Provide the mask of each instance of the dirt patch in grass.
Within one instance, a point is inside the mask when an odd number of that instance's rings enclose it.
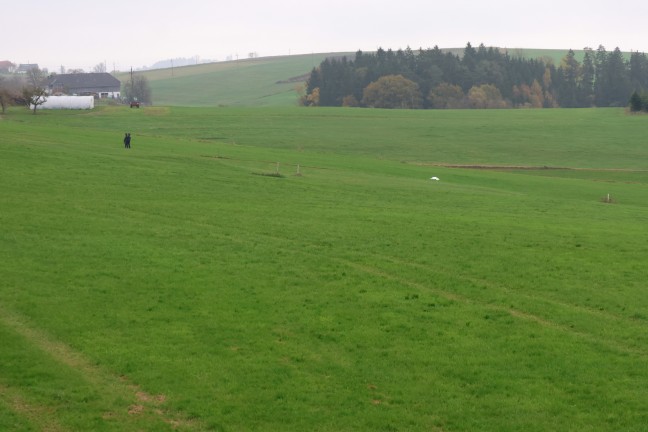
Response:
[[[135,393],[137,398],[140,401],[149,403],[160,404],[164,403],[166,400],[166,396],[161,394],[159,395],[151,395],[145,392],[139,391]]]
[[[469,169],[482,170],[498,170],[502,171],[507,170],[552,170],[575,171],[589,171],[612,172],[646,172],[648,170],[625,168],[597,168],[575,167],[538,166],[518,165],[499,165],[477,164],[452,164],[434,163],[410,162],[410,164],[421,166],[431,166],[447,168]]]
[[[492,165],[470,164],[465,165],[455,164],[437,164],[433,166],[437,166],[451,168],[475,169],[482,170],[570,170],[574,168],[562,167],[540,166],[529,166],[507,165]]]
[[[51,432],[63,432],[65,429],[55,420],[55,409],[52,407],[34,404],[26,400],[19,391],[8,387],[5,387],[0,384],[0,404],[4,404],[20,416],[24,417],[27,421],[41,430]]]
[[[142,405],[131,405],[128,410],[128,414],[133,415],[137,415],[141,414],[144,410],[144,406]]]

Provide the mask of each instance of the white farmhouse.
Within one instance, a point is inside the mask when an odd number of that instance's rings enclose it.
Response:
[[[73,74],[62,74],[50,76],[47,82],[47,90],[50,95],[69,95],[92,96],[99,98],[120,98],[121,84],[119,80],[108,73],[77,73]]]

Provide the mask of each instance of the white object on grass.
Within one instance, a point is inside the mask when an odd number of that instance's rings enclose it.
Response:
[[[94,109],[94,96],[46,96],[44,103],[37,108],[40,109]],[[33,110],[33,104],[29,107]],[[41,95],[40,102],[43,98]]]

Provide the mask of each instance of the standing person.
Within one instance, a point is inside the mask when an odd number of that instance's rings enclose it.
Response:
[[[130,147],[131,137],[130,133],[126,133],[123,141],[125,146],[125,148],[129,149]]]

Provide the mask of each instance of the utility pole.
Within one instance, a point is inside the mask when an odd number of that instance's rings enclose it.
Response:
[[[130,75],[131,77],[130,83],[131,85],[130,99],[132,99],[128,102],[131,102],[136,99],[134,99],[134,87],[133,74],[133,70],[131,65]]]

